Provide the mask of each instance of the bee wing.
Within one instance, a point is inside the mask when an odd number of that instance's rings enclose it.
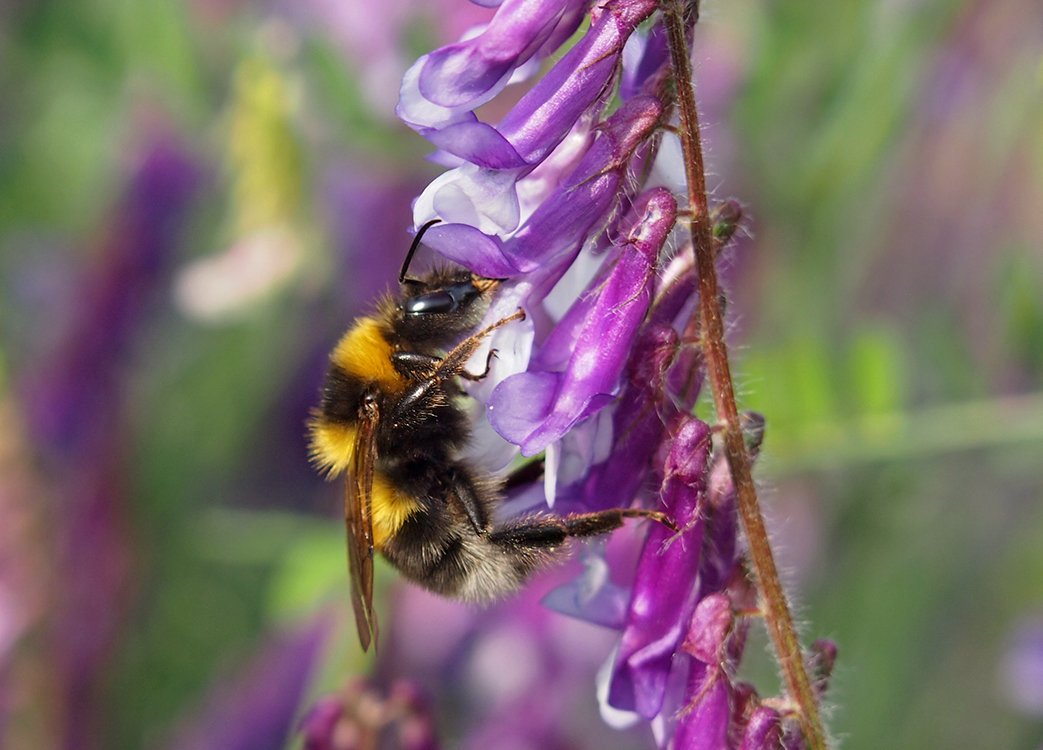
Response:
[[[379,417],[379,410],[375,402],[365,402],[362,407],[359,420],[352,468],[347,479],[344,508],[352,604],[361,646],[366,652],[371,642],[377,640],[377,624],[373,608],[374,552],[372,514],[372,492],[376,451],[375,433]]]

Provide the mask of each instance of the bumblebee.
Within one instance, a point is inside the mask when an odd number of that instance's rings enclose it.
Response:
[[[353,610],[363,651],[377,639],[378,629],[372,602],[374,554],[377,550],[408,579],[438,594],[473,602],[487,602],[517,590],[532,573],[555,558],[568,538],[603,534],[621,526],[626,517],[648,517],[673,526],[662,513],[641,509],[616,509],[565,516],[528,515],[498,523],[493,520],[506,481],[476,469],[461,455],[470,434],[460,379],[478,381],[486,376],[495,351],[490,351],[483,373],[470,373],[465,367],[490,333],[525,317],[522,310],[477,330],[502,280],[483,278],[462,269],[437,269],[419,278],[408,277],[409,264],[431,222],[419,229],[399,273],[400,296],[381,299],[374,315],[358,319],[333,349],[319,404],[309,424],[312,462],[330,477],[347,474],[344,507]]]

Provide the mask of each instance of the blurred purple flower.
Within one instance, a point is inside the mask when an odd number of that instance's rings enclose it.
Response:
[[[445,714],[439,721],[447,745],[451,736],[462,737],[452,745],[467,748],[532,748],[621,747],[616,734],[601,723],[592,701],[582,699],[592,673],[610,645],[612,633],[560,616],[539,605],[539,590],[552,581],[562,582],[568,571],[559,569],[546,572],[539,582],[508,601],[477,613],[463,604],[443,599],[411,586],[396,590],[392,629],[380,667],[380,674],[398,674],[408,670],[410,678],[425,686]],[[467,706],[466,714],[459,712],[459,706]]]
[[[301,704],[323,651],[331,623],[328,616],[319,616],[309,623],[273,639],[262,647],[239,673],[225,682],[218,683],[204,701],[198,715],[184,723],[169,746],[170,750],[281,750],[295,727]]]
[[[352,680],[337,694],[323,697],[310,709],[300,723],[300,730],[304,740],[303,750],[350,750],[382,746],[393,739],[393,746],[401,750],[437,750],[440,746],[436,734],[430,704],[422,690],[411,682],[399,681],[393,684],[386,696],[369,687],[361,680]]]
[[[163,137],[147,148],[132,177],[121,202],[114,210],[98,263],[82,285],[83,291],[63,341],[43,368],[28,379],[29,425],[36,438],[54,453],[76,452],[112,428],[121,384],[119,377],[139,321],[149,305],[172,258],[190,200],[198,184],[199,172],[181,147],[174,141]]]
[[[1018,710],[1028,715],[1039,717],[1043,717],[1043,616],[1027,617],[1017,624],[1009,638],[1006,649],[1000,664],[999,674],[1001,687],[1008,702]]]
[[[74,315],[59,346],[39,368],[26,370],[27,429],[47,469],[54,476],[52,491],[60,501],[53,514],[55,607],[49,634],[57,694],[47,697],[59,707],[61,748],[96,748],[100,739],[96,688],[110,650],[116,642],[132,570],[124,506],[126,493],[122,478],[126,443],[122,391],[129,354],[148,307],[154,303],[174,252],[189,204],[199,182],[199,173],[192,159],[176,141],[163,135],[153,140],[144,150],[114,215],[95,264],[82,286],[83,296],[72,303]]]

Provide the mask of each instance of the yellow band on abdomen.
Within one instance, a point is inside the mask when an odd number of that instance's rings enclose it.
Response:
[[[374,544],[377,549],[381,549],[388,539],[398,531],[410,516],[420,508],[420,502],[415,498],[399,490],[382,474],[378,473],[374,477],[372,493],[372,516],[374,535]]]

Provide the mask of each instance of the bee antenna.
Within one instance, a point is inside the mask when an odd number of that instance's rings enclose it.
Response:
[[[415,236],[407,253],[399,275],[399,284],[407,282],[406,276],[410,264],[415,252],[421,243],[423,237],[427,230],[434,225],[441,222],[441,219],[436,218],[426,223],[420,227]]]

